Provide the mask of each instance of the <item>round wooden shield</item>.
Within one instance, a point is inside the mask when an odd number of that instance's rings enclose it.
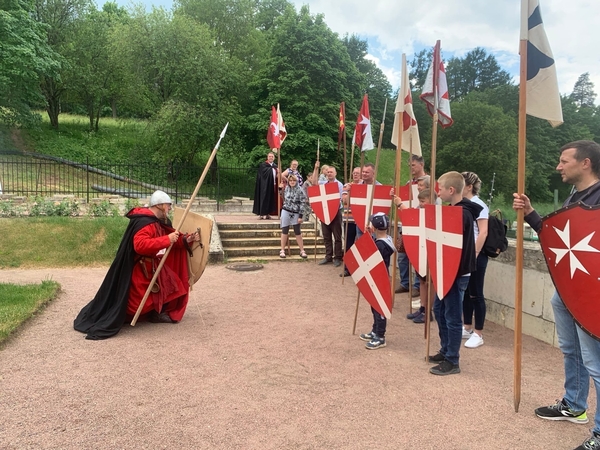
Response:
[[[199,214],[189,211],[179,230],[183,233],[192,233],[196,231],[200,231],[200,242],[194,242],[192,248],[193,252],[193,256],[189,257],[190,285],[195,284],[200,278],[206,267],[208,260],[210,245],[210,241],[213,223],[212,220]],[[185,210],[184,208],[175,207],[174,212],[173,225],[178,226]]]

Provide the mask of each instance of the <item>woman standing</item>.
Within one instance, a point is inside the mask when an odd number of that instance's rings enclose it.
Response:
[[[488,233],[488,228],[489,208],[478,196],[481,186],[481,181],[477,174],[470,172],[463,172],[462,174],[465,180],[465,187],[463,191],[463,196],[483,207],[474,224],[475,240],[475,246],[477,261],[477,268],[475,272],[471,273],[469,284],[464,296],[463,303],[463,313],[464,319],[463,338],[468,339],[465,343],[465,348],[476,348],[484,344],[482,335],[486,312],[486,307],[483,289],[486,270],[488,263],[488,257],[482,250],[484,244]],[[475,326],[473,329],[473,314],[475,318]]]
[[[301,233],[302,216],[307,197],[302,188],[298,186],[298,178],[294,175],[290,175],[287,179],[287,187],[285,187],[283,194],[283,205],[281,213],[281,227],[282,228],[280,258],[286,258],[285,248],[288,242],[288,235],[290,226],[293,227],[297,243],[300,250],[300,256],[305,259],[307,255],[304,250],[303,243],[303,239]],[[280,183],[280,189],[284,189],[284,183]]]
[[[288,179],[287,178],[291,175],[292,175],[296,176],[298,180],[297,182],[298,186],[302,187],[303,185],[303,178],[299,171],[298,170],[298,162],[297,160],[293,160],[290,165],[290,168],[286,169],[282,174],[282,178]]]

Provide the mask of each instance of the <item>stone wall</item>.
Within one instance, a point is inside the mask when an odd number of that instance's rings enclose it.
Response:
[[[523,309],[522,328],[523,333],[553,345],[557,347],[557,340],[553,313],[550,301],[555,289],[547,268],[539,243],[525,241],[524,246],[524,262],[522,309]],[[490,257],[485,279],[484,294],[486,299],[487,311],[486,319],[514,330],[515,280],[515,261],[516,251],[514,239],[509,239],[509,249],[494,260]]]

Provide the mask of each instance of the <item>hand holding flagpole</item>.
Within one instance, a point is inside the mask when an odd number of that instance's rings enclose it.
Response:
[[[215,157],[221,141],[225,135],[229,122],[228,122],[221,133],[219,139],[210,156],[206,164],[203,172],[189,200],[186,208],[179,223],[176,228],[176,232],[179,232],[202,184]],[[173,246],[172,243],[167,249],[162,257],[158,266],[142,299],[134,317],[131,323],[131,326],[135,326],[141,312],[158,277]]]

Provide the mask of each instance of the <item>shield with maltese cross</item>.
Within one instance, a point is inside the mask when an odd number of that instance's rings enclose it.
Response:
[[[542,228],[539,234],[539,238],[549,271],[556,288],[567,309],[582,329],[595,338],[600,340],[600,232],[600,206],[591,207],[578,202],[567,206],[552,213],[542,219]]]

